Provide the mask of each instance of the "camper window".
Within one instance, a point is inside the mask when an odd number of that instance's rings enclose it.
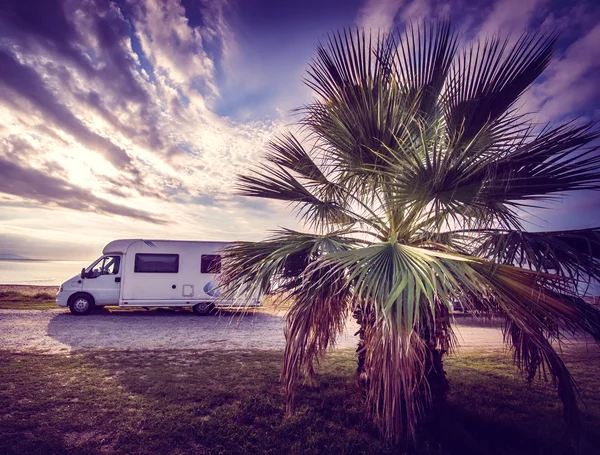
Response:
[[[221,269],[221,255],[201,255],[201,273],[211,273],[213,274],[220,273]]]
[[[179,263],[179,254],[147,254],[139,253],[135,255],[135,261],[134,272],[139,273],[178,273]]]

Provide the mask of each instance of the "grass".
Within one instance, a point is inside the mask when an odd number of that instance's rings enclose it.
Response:
[[[55,309],[59,308],[56,304],[56,295],[48,292],[40,292],[32,293],[9,290],[4,291],[0,291],[0,309],[33,310]],[[284,313],[287,307],[280,304],[276,304],[268,297],[264,303],[264,309],[271,312],[279,312]],[[129,308],[110,306],[110,311],[128,311]],[[153,310],[165,311],[165,308],[154,308]],[[190,309],[182,309],[179,311],[190,311]],[[133,309],[139,311],[139,307]]]
[[[231,453],[304,454],[382,454],[403,452],[405,448],[387,447],[381,443],[373,426],[364,416],[359,393],[353,382],[354,356],[350,351],[335,351],[320,365],[319,387],[298,390],[298,413],[291,419],[283,419],[283,399],[278,381],[282,352],[116,351],[95,350],[71,355],[20,354],[0,350],[0,454],[48,453],[69,454],[121,453],[126,454],[227,454]],[[530,387],[523,383],[504,354],[473,354],[448,359],[447,370],[453,386],[447,404],[437,410],[424,424],[418,444],[408,452],[420,454],[554,454],[571,453],[569,439],[562,420],[562,409],[550,387],[540,383]],[[587,407],[583,408],[582,454],[598,453],[600,445],[600,399],[597,392],[600,375],[600,352],[595,349],[591,352],[574,351],[565,356],[581,386]]]
[[[24,293],[16,291],[0,291],[0,309],[50,309],[57,308],[55,300],[56,296],[46,292],[40,292],[33,294]]]

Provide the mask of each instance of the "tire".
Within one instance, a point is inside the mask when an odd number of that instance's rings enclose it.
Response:
[[[213,311],[214,309],[214,304],[209,302],[200,302],[192,307],[195,314],[200,315],[207,315]]]
[[[77,315],[86,315],[92,312],[95,306],[93,298],[88,294],[76,294],[70,298],[69,303],[69,308],[72,314]]]

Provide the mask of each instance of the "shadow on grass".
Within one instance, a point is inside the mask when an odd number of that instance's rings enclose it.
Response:
[[[427,445],[431,447],[438,447],[442,453],[453,454],[546,454],[571,453],[568,441],[547,441],[535,435],[530,434],[518,427],[518,421],[511,425],[465,409],[459,405],[444,404],[435,410],[429,421],[424,427],[424,433],[428,434]]]
[[[93,351],[70,356],[0,353],[0,407],[3,411],[0,420],[0,453],[118,453],[141,454],[185,453],[234,454],[242,453],[299,454],[380,454],[409,452],[419,454],[554,454],[571,453],[558,402],[549,387],[524,385],[504,355],[471,355],[452,358],[448,362],[448,371],[453,387],[447,403],[437,408],[424,425],[417,444],[412,447],[389,447],[381,443],[371,422],[366,418],[353,377],[355,363],[351,351],[332,352],[319,368],[319,385],[313,388],[302,387],[298,390],[296,415],[284,420],[284,400],[278,380],[282,352],[116,351]],[[600,353],[569,353],[568,359],[588,401],[584,416],[582,454],[595,454],[600,443],[600,403],[596,391],[600,370]]]

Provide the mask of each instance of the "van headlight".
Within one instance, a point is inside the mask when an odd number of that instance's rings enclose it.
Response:
[[[59,292],[63,292],[63,285],[61,285],[59,289]]]

